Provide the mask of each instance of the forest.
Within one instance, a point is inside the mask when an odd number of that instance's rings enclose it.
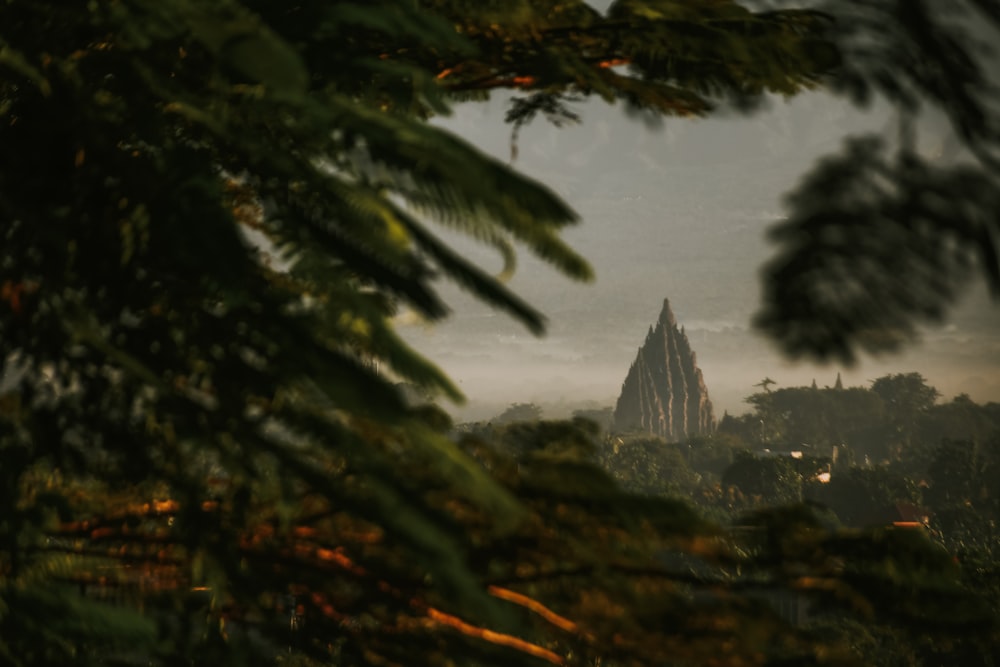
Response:
[[[686,498],[723,523],[756,509],[803,502],[828,511],[841,525],[859,528],[917,520],[954,550],[984,546],[994,539],[996,497],[993,481],[1000,460],[1000,404],[979,405],[963,394],[945,403],[918,373],[902,373],[875,379],[870,387],[791,387],[756,393],[746,399],[752,410],[738,417],[724,414],[714,433],[672,442],[640,432],[619,432],[613,424],[612,409],[575,411],[574,418],[597,426],[594,461],[618,480],[624,489],[640,494]],[[517,430],[542,421],[542,411],[531,404],[516,404],[488,422],[456,425],[457,433],[471,433],[515,450]],[[897,505],[906,505],[909,518],[896,517]]]
[[[904,531],[930,541],[962,567],[964,585],[994,600],[1000,599],[1000,486],[1000,404],[979,405],[963,394],[941,403],[939,394],[918,372],[883,375],[866,387],[843,387],[838,374],[835,385],[770,389],[776,383],[768,378],[758,385],[765,389],[746,398],[752,410],[738,417],[724,414],[714,433],[673,442],[641,432],[623,432],[615,428],[612,408],[577,410],[573,418],[574,427],[590,438],[590,449],[578,455],[613,477],[624,490],[642,496],[683,499],[706,518],[737,533],[761,515],[780,507],[800,507],[829,530],[872,531],[883,536]],[[944,659],[972,665],[978,658],[947,652],[948,657],[936,656],[934,643],[912,642],[887,627],[859,625],[855,619],[796,598],[772,598],[768,601],[789,620],[848,640],[865,664],[933,664]],[[456,425],[456,433],[486,441],[515,457],[531,456],[539,441],[533,434],[558,422],[544,422],[542,410],[531,403],[516,403],[489,421]]]
[[[517,170],[518,134],[530,122],[574,123],[580,100],[605,103],[642,122],[764,112],[767,99],[823,89],[861,107],[876,99],[894,109],[898,137],[852,136],[800,179],[771,235],[776,255],[762,270],[762,301],[754,324],[789,356],[853,364],[861,355],[893,353],[915,340],[922,326],[943,321],[963,291],[982,282],[1000,295],[1000,93],[992,78],[1000,9],[996,0],[767,2],[724,0],[617,0],[600,9],[579,0],[93,0],[0,2],[0,665],[708,665],[991,665],[1000,657],[995,558],[997,411],[961,397],[945,404],[918,374],[891,375],[865,388],[762,388],[748,417],[726,417],[704,441],[673,444],[604,431],[595,419],[545,421],[529,406],[511,423],[459,428],[442,406],[465,400],[457,384],[399,336],[398,317],[442,322],[451,312],[442,283],[455,285],[541,336],[547,318],[507,285],[520,253],[533,256],[566,280],[593,281],[591,266],[563,237],[580,216],[549,187]],[[509,92],[510,163],[487,155],[433,120],[500,91]],[[944,156],[921,154],[918,119],[927,108],[941,114],[952,149]],[[454,233],[496,253],[496,272],[455,249]]]

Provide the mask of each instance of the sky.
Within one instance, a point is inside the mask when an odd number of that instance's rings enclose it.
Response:
[[[759,269],[775,251],[766,238],[766,230],[783,215],[782,199],[819,155],[835,151],[847,133],[892,131],[889,117],[877,108],[864,114],[819,93],[787,101],[776,98],[768,111],[749,118],[668,119],[657,129],[600,102],[576,105],[584,120],[579,126],[555,128],[540,119],[521,131],[514,168],[550,186],[578,212],[582,223],[566,232],[565,239],[593,264],[597,280],[587,285],[572,282],[522,251],[510,286],[550,318],[546,334],[538,339],[517,323],[447,284],[441,290],[454,309],[450,319],[432,326],[403,317],[398,321],[404,338],[444,369],[467,396],[466,404],[450,408],[459,421],[487,419],[514,402],[536,402],[550,418],[569,416],[574,409],[613,406],[632,361],[667,297],[696,352],[717,416],[750,411],[743,399],[758,390],[753,385],[768,376],[782,386],[833,385],[839,372],[846,386],[865,386],[886,373],[919,371],[948,400],[963,392],[980,402],[1000,401],[1000,306],[988,299],[982,281],[972,286],[943,325],[923,330],[921,340],[900,355],[865,359],[855,368],[789,362],[768,342],[752,331],[749,323],[760,302]],[[459,104],[452,117],[436,121],[500,160],[511,161],[510,128],[502,122],[507,100],[500,96],[488,102]],[[500,272],[501,259],[465,239],[445,236],[484,267]],[[920,148],[932,154],[941,142],[930,122]]]

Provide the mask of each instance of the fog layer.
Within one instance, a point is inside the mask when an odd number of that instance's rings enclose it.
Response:
[[[540,120],[521,130],[515,167],[549,185],[578,211],[582,221],[565,238],[594,265],[597,282],[584,285],[569,282],[538,261],[523,254],[510,286],[549,317],[548,333],[542,339],[449,285],[442,288],[455,313],[447,321],[430,326],[401,315],[399,326],[407,340],[446,370],[467,396],[469,402],[452,410],[459,420],[486,419],[515,401],[541,404],[547,417],[565,416],[575,408],[612,406],[637,350],[667,297],[696,351],[717,415],[745,413],[744,398],[758,390],[752,386],[767,375],[784,387],[807,384],[833,385],[839,371],[846,385],[868,385],[872,379],[891,372],[920,371],[947,399],[964,392],[979,402],[1000,400],[1000,308],[989,300],[981,283],[974,284],[943,326],[925,329],[921,340],[896,356],[865,360],[852,369],[791,362],[751,330],[749,322],[759,303],[758,271],[771,253],[765,231],[782,213],[782,197],[819,156],[837,149],[844,134],[861,131],[892,132],[891,122],[878,110],[862,114],[818,93],[788,102],[776,100],[770,109],[751,117],[666,120],[658,129],[623,117],[620,110],[593,103],[578,108],[585,121],[579,126],[557,129]],[[510,160],[510,127],[503,124],[504,100],[464,105],[441,123],[500,159]],[[948,142],[930,119],[923,124],[921,149],[929,155],[941,154]],[[501,259],[465,239],[450,239],[483,266],[500,272]]]

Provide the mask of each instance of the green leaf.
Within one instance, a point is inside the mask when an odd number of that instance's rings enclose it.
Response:
[[[24,54],[12,48],[4,40],[0,39],[0,66],[6,67],[34,83],[45,96],[51,95],[52,91],[50,82],[41,72],[28,61]]]
[[[182,18],[193,34],[207,49],[236,70],[272,90],[287,95],[303,95],[308,87],[309,79],[307,68],[296,50],[271,29],[257,16],[244,9],[242,4],[228,0],[217,2],[211,7],[203,3],[188,0],[177,4]]]

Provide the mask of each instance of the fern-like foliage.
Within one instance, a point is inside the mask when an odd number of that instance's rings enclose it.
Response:
[[[452,438],[440,408],[411,403],[395,385],[400,380],[458,401],[458,388],[394,334],[390,319],[404,307],[432,320],[448,314],[436,281],[450,279],[538,332],[543,316],[436,236],[434,224],[453,228],[497,249],[509,267],[516,249],[533,253],[570,278],[590,279],[590,268],[559,236],[577,217],[553,192],[426,120],[458,100],[503,87],[526,90],[538,110],[559,116],[559,99],[595,95],[655,114],[702,115],[725,101],[747,104],[767,92],[791,94],[819,83],[839,63],[828,16],[811,11],[750,12],[733,2],[620,1],[604,15],[576,2],[149,0],[83,3],[7,0],[0,8],[0,359],[5,376],[0,418],[0,658],[14,664],[271,664],[293,660],[340,664],[597,662],[703,664],[715,651],[731,664],[761,664],[770,655],[820,659],[821,645],[738,594],[743,552],[679,503],[632,498],[576,453],[592,444],[579,425],[545,427],[521,462]],[[759,586],[788,588],[780,560],[759,562]],[[967,591],[947,589],[957,607]]]

